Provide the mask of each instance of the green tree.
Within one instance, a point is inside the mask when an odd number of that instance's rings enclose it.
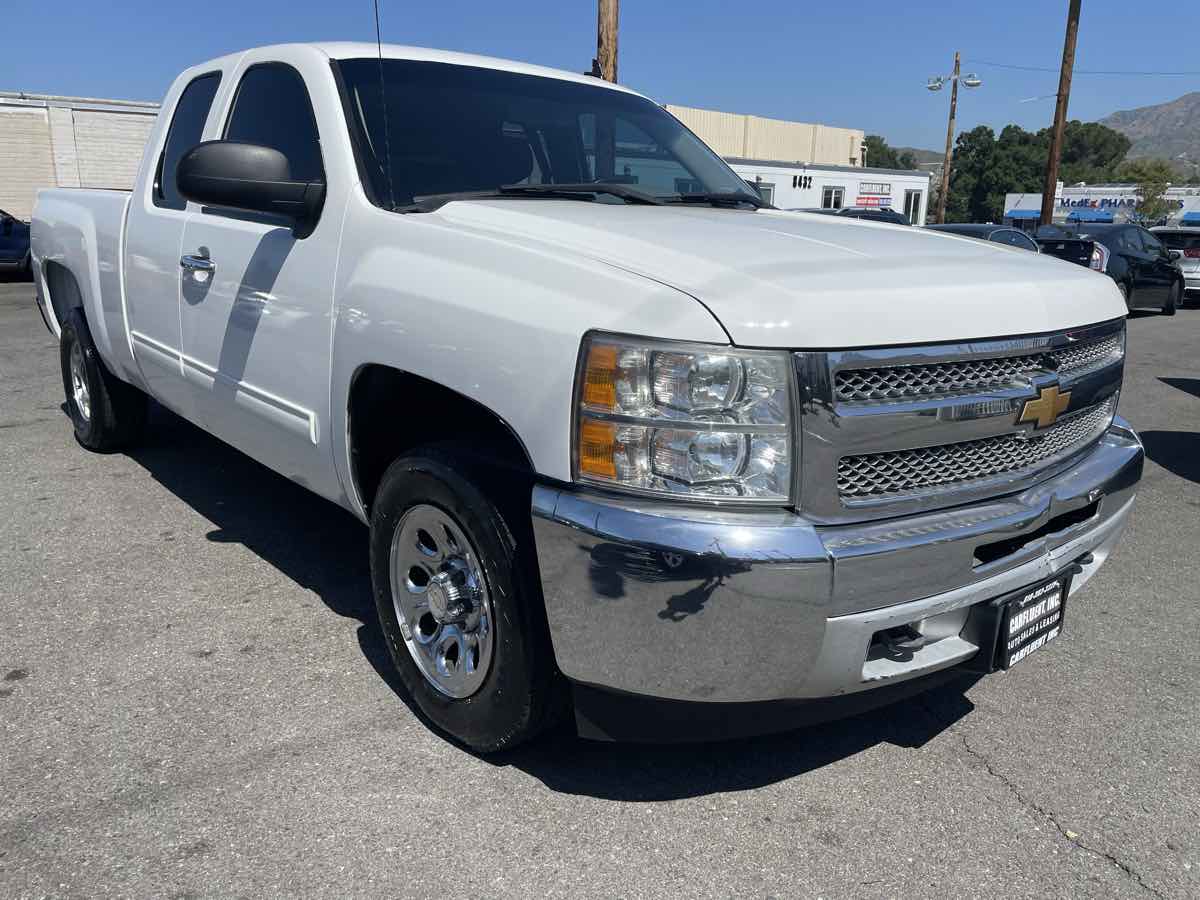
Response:
[[[867,135],[863,141],[867,151],[866,160],[867,165],[873,167],[900,169],[917,169],[917,160],[910,151],[899,152],[894,148],[890,147],[885,139],[878,135]]]
[[[1043,189],[1052,129],[1028,132],[1016,125],[1008,125],[997,137],[989,127],[981,126],[959,135],[956,142],[947,207],[947,220],[957,222],[998,222],[1003,217],[1005,193],[1037,193]],[[1130,148],[1129,138],[1103,125],[1073,121],[1066,125],[1059,176],[1066,183],[1111,181],[1118,165]]]
[[[1118,180],[1136,184],[1139,197],[1137,215],[1143,222],[1154,223],[1166,217],[1175,208],[1167,201],[1166,193],[1174,177],[1173,169],[1167,160],[1139,159],[1125,162],[1117,170]]]

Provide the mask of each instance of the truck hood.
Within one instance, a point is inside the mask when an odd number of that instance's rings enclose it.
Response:
[[[937,232],[811,214],[682,206],[646,206],[543,199],[453,201],[432,215],[452,226],[495,233],[554,246],[634,272],[684,291],[708,307],[737,345],[805,349],[842,348],[965,340],[1062,330],[1123,316],[1127,311],[1110,277],[1027,251]]]

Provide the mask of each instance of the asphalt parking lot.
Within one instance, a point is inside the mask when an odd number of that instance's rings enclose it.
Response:
[[[1200,896],[1200,360],[1200,308],[1131,319],[1124,413],[1142,433],[1150,458],[1131,529],[1108,565],[1073,602],[1062,639],[1009,674],[949,687],[875,714],[771,738],[698,746],[649,747],[591,744],[561,734],[500,759],[476,759],[430,732],[409,709],[388,669],[369,594],[365,529],[347,515],[159,409],[147,444],[129,455],[93,456],[77,446],[63,410],[57,350],[36,312],[28,283],[0,285],[0,897],[213,895],[560,896]]]

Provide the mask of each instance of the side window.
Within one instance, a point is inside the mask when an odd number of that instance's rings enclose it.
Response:
[[[186,152],[200,142],[206,120],[221,78],[219,71],[197,77],[186,86],[177,103],[158,165],[153,194],[153,202],[158,207],[179,210],[186,208],[186,201],[178,193],[175,176],[179,160]]]
[[[1143,252],[1143,248],[1137,238],[1136,232],[1129,230],[1125,230],[1120,234],[1119,243],[1121,250],[1128,252],[1139,254]]]
[[[1016,247],[1027,250],[1031,250],[1036,249],[1036,245],[1030,239],[1020,232],[1015,230],[999,230],[991,234],[990,239],[991,241]]]
[[[292,180],[315,181],[324,179],[318,132],[307,90],[299,73],[289,65],[277,62],[253,66],[247,70],[240,82],[224,135],[225,139],[269,147],[281,152],[288,158]]]
[[[1164,249],[1162,244],[1154,235],[1147,231],[1140,232],[1146,252],[1152,256],[1158,256],[1164,253]]]

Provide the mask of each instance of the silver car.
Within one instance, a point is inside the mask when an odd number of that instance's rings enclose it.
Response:
[[[1200,227],[1178,227],[1164,226],[1150,229],[1163,243],[1177,261],[1185,280],[1185,291],[1193,298],[1200,296]]]

